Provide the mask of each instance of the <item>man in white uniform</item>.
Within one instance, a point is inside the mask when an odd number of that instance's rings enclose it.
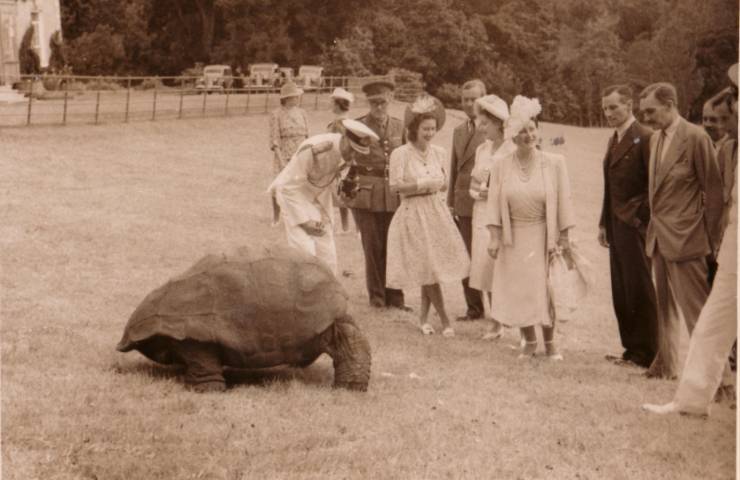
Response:
[[[269,187],[268,193],[274,194],[281,209],[286,230],[289,245],[302,249],[324,261],[336,275],[337,259],[333,231],[333,194],[340,176],[349,163],[354,152],[365,154],[369,152],[369,144],[372,139],[378,140],[377,135],[363,123],[349,119],[342,120],[343,132],[319,134],[305,140],[299,147],[286,166]]]
[[[737,205],[738,195],[737,172],[734,173],[735,183],[732,189],[732,208],[718,256],[718,269],[710,295],[702,310],[690,339],[688,354],[679,385],[673,401],[664,405],[644,404],[642,408],[652,413],[663,414],[677,412],[701,415],[708,415],[710,406],[720,384],[729,351],[737,335],[737,248],[738,220]],[[738,65],[734,64],[728,73],[733,85],[731,89],[731,109],[732,115],[729,123],[732,136],[737,138],[738,109],[737,104]],[[737,156],[737,146],[732,153]]]

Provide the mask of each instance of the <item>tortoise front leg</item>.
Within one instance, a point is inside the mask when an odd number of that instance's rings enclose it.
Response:
[[[217,345],[189,340],[178,341],[171,339],[172,351],[186,367],[185,376],[185,382],[187,386],[197,392],[220,392],[226,389],[225,380],[223,374],[223,367],[220,356],[220,350]]]
[[[328,354],[332,357],[335,370],[335,377],[334,386],[355,390],[366,391],[369,383],[371,362],[370,344],[348,314],[335,320],[335,322],[322,336],[326,343],[325,347]]]

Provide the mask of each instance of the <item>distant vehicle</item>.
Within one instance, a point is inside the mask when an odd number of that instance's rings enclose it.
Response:
[[[196,90],[203,91],[209,93],[216,91],[222,92],[231,89],[233,82],[233,74],[230,66],[222,65],[208,65],[203,70],[203,75],[196,83]]]
[[[279,67],[278,70],[276,79],[274,83],[275,86],[281,86],[286,83],[294,80],[295,78],[293,69],[289,67]]]
[[[299,69],[296,83],[305,90],[313,90],[322,86],[322,81],[323,67],[310,65],[302,65]]]
[[[249,84],[252,86],[263,87],[268,88],[274,86],[276,80],[278,76],[278,65],[274,63],[257,63],[249,66]]]

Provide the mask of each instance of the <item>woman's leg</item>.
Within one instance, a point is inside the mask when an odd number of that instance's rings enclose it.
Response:
[[[427,323],[428,314],[430,307],[430,298],[427,292],[427,286],[421,286],[421,303],[420,322],[422,325]]]
[[[524,344],[521,351],[520,358],[530,356],[534,356],[537,348],[537,339],[535,330],[534,326],[527,326],[520,329],[521,334],[524,340]]]
[[[444,329],[450,327],[450,323],[445,309],[443,295],[439,284],[434,284],[430,285],[426,285],[427,293],[432,304],[440,317],[441,322]]]
[[[542,329],[546,355],[552,359],[557,360],[562,360],[562,356],[559,352],[555,344],[554,339],[554,327],[548,327],[543,325]]]

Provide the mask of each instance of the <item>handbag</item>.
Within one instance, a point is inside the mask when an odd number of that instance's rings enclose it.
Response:
[[[564,250],[559,247],[550,253],[548,260],[547,289],[550,316],[553,320],[566,321],[573,319],[579,302],[589,293],[591,286],[591,268],[590,263],[579,251],[575,244],[571,242],[571,248]]]

